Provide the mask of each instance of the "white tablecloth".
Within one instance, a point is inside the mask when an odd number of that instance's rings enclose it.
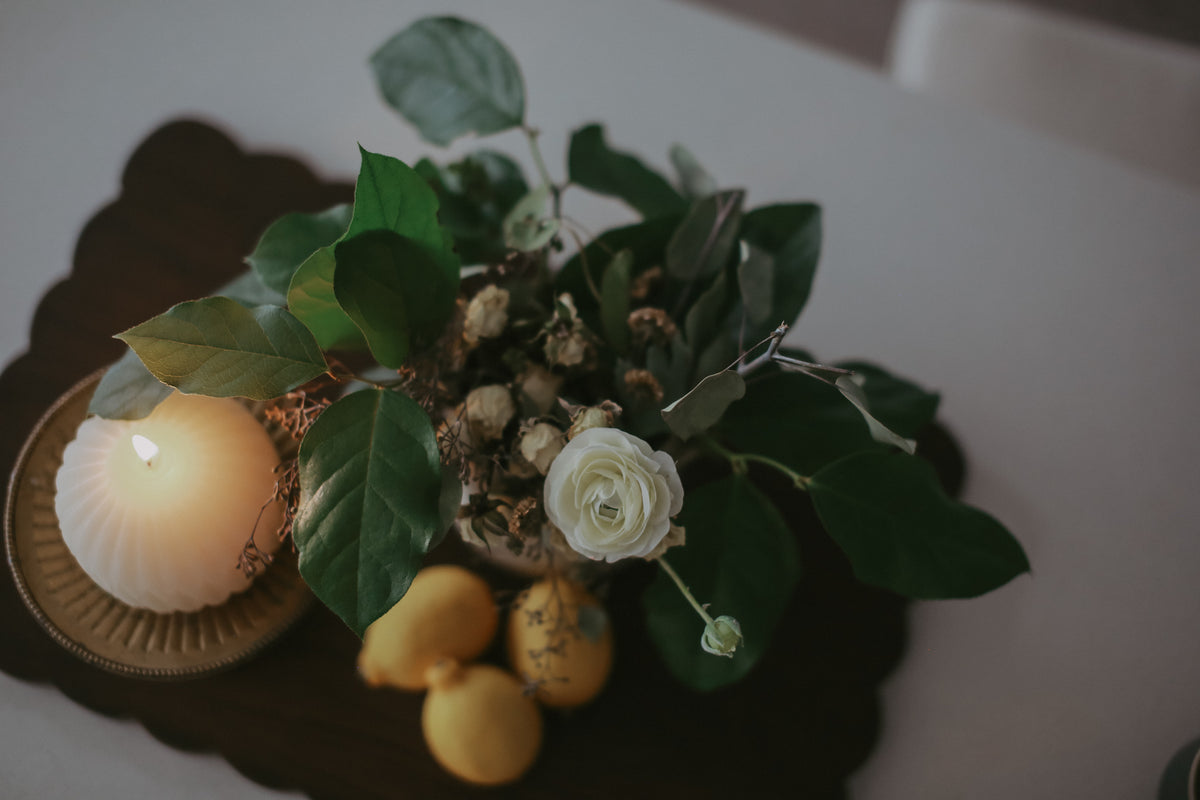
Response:
[[[117,193],[119,171],[134,145],[166,119],[186,114],[215,121],[249,148],[294,151],[330,177],[355,174],[356,145],[412,159],[429,150],[376,99],[364,58],[387,36],[421,14],[455,12],[482,20],[513,48],[526,74],[530,121],[541,127],[555,169],[569,129],[593,118],[608,121],[612,140],[663,164],[669,143],[683,140],[724,183],[747,185],[752,203],[793,198],[818,198],[826,207],[826,247],[812,302],[795,338],[827,358],[869,356],[944,392],[943,414],[970,455],[968,499],[1001,517],[1024,542],[1035,571],[980,601],[919,604],[913,611],[909,653],[884,690],[884,732],[878,750],[854,781],[855,795],[868,798],[1149,797],[1172,751],[1200,733],[1200,533],[1191,504],[1200,439],[1194,420],[1200,346],[1193,315],[1200,295],[1200,196],[991,119],[905,93],[879,78],[767,33],[663,0],[356,3],[283,0],[166,3],[155,0],[5,0],[0,9],[0,357],[21,352],[36,301],[69,267],[73,243],[87,217]],[[0,797],[273,797],[217,760],[175,753],[130,723],[101,719],[50,690],[0,678]],[[617,205],[571,193],[569,212],[597,227],[622,217]],[[525,156],[520,138],[507,134],[489,143]]]

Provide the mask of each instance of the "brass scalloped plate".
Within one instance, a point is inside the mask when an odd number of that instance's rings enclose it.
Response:
[[[54,481],[65,448],[86,416],[87,406],[102,371],[89,376],[63,395],[41,418],[22,449],[9,483],[5,519],[5,549],[21,598],[45,631],[72,654],[98,667],[124,676],[161,680],[187,679],[220,671],[252,657],[284,633],[312,607],[314,597],[298,573],[295,555],[284,546],[272,564],[246,590],[218,606],[210,606],[196,612],[164,614],[130,607],[100,589],[81,568],[64,544],[54,508]],[[286,433],[267,426],[282,454],[291,443]]]

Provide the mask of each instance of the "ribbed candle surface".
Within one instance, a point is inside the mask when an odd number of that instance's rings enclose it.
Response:
[[[56,480],[55,506],[64,541],[84,570],[105,591],[127,604],[159,612],[192,611],[224,601],[231,594],[249,587],[250,581],[237,566],[238,558],[253,530],[256,547],[268,554],[277,548],[282,509],[278,502],[263,508],[272,495],[279,458],[269,436],[252,414],[237,401],[174,393],[143,420],[120,421],[91,418],[81,423],[75,439],[66,448]]]

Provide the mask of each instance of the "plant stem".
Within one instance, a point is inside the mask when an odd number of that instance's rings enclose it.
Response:
[[[807,490],[812,478],[803,475],[778,461],[768,457],[751,453],[737,453],[726,448],[710,437],[705,436],[703,440],[704,444],[716,454],[725,458],[729,461],[734,472],[745,473],[747,469],[747,462],[756,462],[772,468],[787,476],[799,490]]]
[[[688,588],[683,582],[681,578],[670,566],[661,555],[656,559],[661,567],[674,582],[681,593],[704,621],[706,625],[713,623],[713,619],[702,605],[697,601]]]
[[[551,178],[538,144],[539,129],[523,125],[522,129],[528,139],[532,156],[542,182],[550,189],[553,199],[554,217],[561,220],[561,189]]]

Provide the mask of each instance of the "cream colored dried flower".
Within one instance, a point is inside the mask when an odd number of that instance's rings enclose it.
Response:
[[[540,422],[528,428],[522,434],[518,446],[519,454],[541,474],[545,475],[554,459],[562,450],[564,446],[564,439],[562,431],[550,423]]]
[[[544,348],[547,359],[551,364],[567,367],[580,365],[587,359],[589,347],[585,334],[580,330],[575,330],[563,336],[550,336],[547,340]]]
[[[548,413],[555,405],[558,394],[563,382],[562,376],[556,375],[540,365],[532,363],[521,375],[518,379],[518,384],[522,393],[531,403],[536,413],[540,415]]]
[[[473,297],[467,307],[463,327],[464,338],[472,345],[483,339],[497,337],[503,333],[508,321],[509,291],[494,285],[488,285]]]
[[[505,427],[516,413],[516,408],[508,388],[502,385],[488,385],[473,390],[467,395],[465,403],[467,419],[473,438],[482,441],[495,440],[501,438]]]

